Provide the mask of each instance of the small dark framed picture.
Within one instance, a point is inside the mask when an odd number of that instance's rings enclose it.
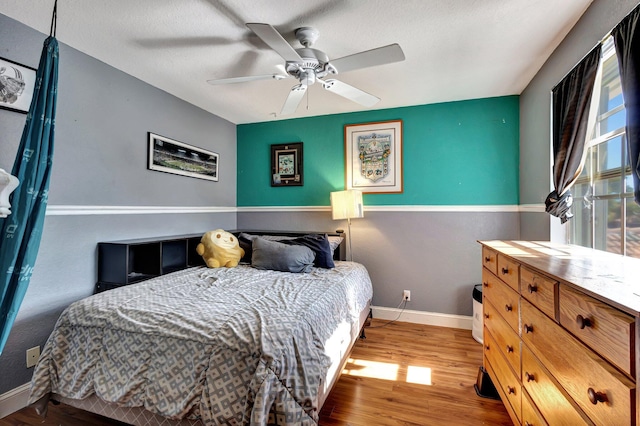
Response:
[[[0,108],[23,113],[27,113],[29,110],[34,91],[36,75],[36,69],[16,63],[7,59],[0,57]]]
[[[271,186],[303,186],[303,142],[289,144],[271,145]]]

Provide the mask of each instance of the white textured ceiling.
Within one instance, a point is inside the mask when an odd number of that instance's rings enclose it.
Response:
[[[324,90],[318,83],[309,89],[295,115],[282,117],[279,113],[291,87],[298,82],[293,79],[267,80],[223,86],[209,85],[206,80],[238,76],[280,73],[284,60],[261,42],[244,24],[248,22],[271,23],[295,48],[300,47],[293,35],[295,28],[312,25],[321,32],[314,47],[335,58],[398,42],[406,55],[406,61],[339,74],[336,78],[381,98],[373,109],[377,109],[516,94],[520,94],[548,57],[593,0],[213,0],[58,0],[57,40],[233,123],[246,123],[356,111],[367,109]],[[0,12],[48,35],[53,0],[1,0]]]

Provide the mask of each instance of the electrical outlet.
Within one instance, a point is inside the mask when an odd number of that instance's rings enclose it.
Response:
[[[411,294],[410,290],[403,290],[403,300],[406,301],[410,301],[411,299]]]
[[[35,366],[39,358],[40,354],[40,348],[41,347],[37,346],[26,350],[26,364],[27,368],[30,368]]]

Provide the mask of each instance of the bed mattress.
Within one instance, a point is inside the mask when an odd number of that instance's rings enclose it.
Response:
[[[47,400],[52,393],[75,400],[94,397],[121,407],[139,407],[168,419],[198,419],[205,424],[316,424],[318,419],[319,390],[330,366],[338,355],[332,348],[337,333],[358,327],[360,313],[370,302],[372,294],[370,277],[362,265],[351,262],[337,262],[334,269],[315,268],[308,274],[293,274],[240,266],[228,269],[191,268],[141,283],[105,292],[74,303],[63,312],[43,351],[33,376],[30,403]]]

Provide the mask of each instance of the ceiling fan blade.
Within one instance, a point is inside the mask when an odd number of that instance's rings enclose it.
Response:
[[[268,24],[258,23],[247,23],[246,26],[250,29],[272,49],[288,62],[304,62],[300,56],[295,50],[282,36],[274,27]]]
[[[253,81],[269,79],[273,79],[280,80],[288,77],[289,76],[274,74],[270,74],[268,75],[260,75],[252,76],[236,77],[221,79],[215,79],[207,80],[207,83],[214,85],[232,84]]]
[[[399,62],[405,60],[404,54],[401,48],[397,43],[362,52],[336,59],[330,61],[331,64],[337,69],[338,73],[341,73],[357,69],[387,64],[395,62]]]
[[[381,100],[379,98],[338,80],[332,79],[322,81],[324,89],[346,98],[363,106],[371,107]]]
[[[307,86],[303,84],[300,84],[293,86],[283,106],[280,115],[290,115],[294,113],[305,94],[307,89]]]

